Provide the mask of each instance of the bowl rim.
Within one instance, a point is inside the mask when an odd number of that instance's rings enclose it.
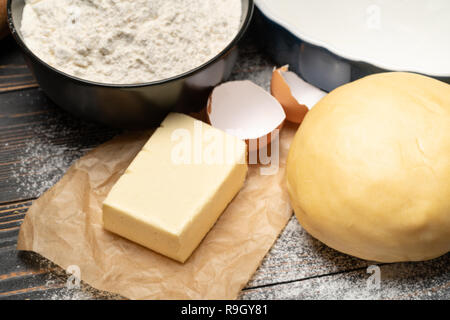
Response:
[[[197,67],[181,74],[160,80],[148,82],[132,84],[115,84],[92,81],[77,77],[57,69],[44,61],[35,54],[28,47],[19,35],[15,26],[11,8],[13,0],[7,0],[7,19],[9,28],[12,36],[24,52],[33,59],[45,67],[62,76],[68,78],[73,81],[78,82],[83,85],[110,88],[130,89],[162,85],[187,78],[207,68],[225,56],[234,48],[244,35],[248,28],[252,19],[255,7],[254,0],[240,0],[243,1],[247,1],[248,7],[245,17],[242,22],[240,29],[236,35],[225,48],[208,61]]]

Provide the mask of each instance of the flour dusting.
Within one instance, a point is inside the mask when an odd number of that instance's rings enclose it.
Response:
[[[0,148],[7,148],[16,153],[15,160],[11,165],[10,183],[15,187],[14,193],[26,198],[35,198],[40,196],[58,182],[72,164],[90,150],[121,132],[116,130],[102,128],[97,125],[76,120],[64,113],[54,113],[43,115],[23,133],[28,137],[20,145],[10,144],[10,146],[0,144]]]

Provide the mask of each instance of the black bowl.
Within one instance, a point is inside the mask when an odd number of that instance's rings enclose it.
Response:
[[[140,84],[126,85],[115,85],[98,83],[81,79],[57,70],[40,59],[26,46],[20,33],[22,14],[25,0],[8,0],[7,7],[8,23],[14,38],[24,52],[26,61],[43,91],[57,104],[69,112],[79,117],[116,127],[125,128],[148,127],[157,126],[168,113],[173,111],[186,113],[199,111],[206,106],[208,97],[213,87],[226,80],[230,75],[238,54],[237,45],[249,26],[253,12],[254,6],[253,0],[242,0],[243,15],[240,31],[234,39],[226,48],[210,61],[195,69],[180,75],[164,80]]]

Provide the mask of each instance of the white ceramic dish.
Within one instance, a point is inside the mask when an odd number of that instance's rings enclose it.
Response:
[[[408,71],[420,73],[440,78],[445,77],[450,77],[450,0],[331,0],[256,0],[255,2],[266,18],[281,26],[298,38],[310,44],[324,48],[336,55],[345,59],[364,62],[384,70]]]

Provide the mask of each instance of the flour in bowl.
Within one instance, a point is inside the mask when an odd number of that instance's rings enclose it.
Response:
[[[207,62],[223,50],[232,41],[239,31],[241,19],[241,0],[49,0],[27,0],[23,13],[21,32],[26,44],[34,54],[55,68],[69,74],[83,79],[110,84],[136,84],[164,79],[178,75],[193,69]]]

